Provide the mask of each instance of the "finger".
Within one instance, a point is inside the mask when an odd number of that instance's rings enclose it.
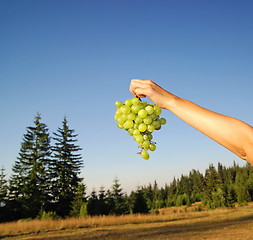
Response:
[[[151,81],[149,80],[133,79],[131,81],[131,85],[138,87],[145,87],[151,83]]]
[[[132,94],[136,96],[137,96],[136,89],[140,87],[143,87],[143,83],[141,82],[144,80],[136,79],[132,79],[130,83],[130,85],[129,89]]]
[[[132,78],[130,85],[130,92],[131,92],[136,96],[140,98],[148,96],[149,93],[152,85],[154,85],[153,81],[149,80],[133,79]]]
[[[135,96],[139,98],[144,98],[147,96],[143,93],[142,89],[138,88],[136,89],[135,90]]]
[[[135,89],[136,88],[132,85],[134,84],[130,84],[129,90],[132,94],[136,96]]]

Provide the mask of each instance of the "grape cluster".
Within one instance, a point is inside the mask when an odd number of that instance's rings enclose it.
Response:
[[[134,98],[125,100],[125,102],[120,101],[116,101],[115,104],[117,108],[116,112],[114,117],[117,122],[118,128],[123,129],[127,131],[129,135],[133,136],[134,140],[138,143],[141,150],[139,153],[143,159],[148,160],[150,156],[149,155],[148,150],[152,151],[156,150],[156,143],[152,141],[152,133],[156,130],[161,130],[162,125],[166,124],[166,118],[160,118],[160,114],[162,113],[162,109],[158,106],[142,101],[135,97]]]

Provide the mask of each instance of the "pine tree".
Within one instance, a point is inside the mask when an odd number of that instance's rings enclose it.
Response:
[[[5,204],[6,206],[7,187],[8,188],[7,184],[7,180],[4,178],[6,178],[5,169],[2,167],[0,170],[0,208],[4,206]]]
[[[248,169],[248,173],[247,182],[248,190],[250,197],[251,201],[253,201],[253,166],[249,164],[247,164],[246,168]]]
[[[148,213],[149,211],[146,198],[145,199],[144,193],[142,189],[138,188],[136,192],[132,193],[132,195],[131,197],[133,202],[132,206],[133,204],[131,211],[132,209],[132,213]]]
[[[147,201],[148,209],[150,209],[151,210],[153,206],[153,188],[150,182],[149,185],[145,187],[142,187],[142,190],[144,194],[145,198]]]
[[[52,147],[53,153],[53,159],[51,169],[52,173],[52,177],[54,180],[54,184],[53,189],[55,200],[55,206],[57,214],[64,217],[70,214],[71,208],[71,204],[75,197],[79,184],[83,180],[79,176],[81,168],[83,164],[82,158],[79,152],[83,148],[81,148],[74,143],[78,140],[75,138],[79,135],[74,134],[74,130],[69,128],[68,123],[65,116],[62,124],[63,124],[62,128],[58,128],[57,132],[52,134],[54,134],[55,145]]]
[[[105,188],[102,186],[101,186],[99,191],[98,200],[98,204],[99,214],[102,215],[108,215],[110,212],[110,203],[107,198],[106,191],[105,193]]]
[[[160,193],[158,185],[155,179],[153,186],[152,197],[152,205],[151,210],[155,210],[155,211],[161,207],[160,204],[161,204],[160,202],[159,193]]]
[[[240,204],[245,204],[251,200],[247,183],[246,179],[248,178],[247,170],[244,168],[242,168],[237,171],[237,173],[235,183],[235,189],[237,197],[237,202]]]
[[[51,152],[49,135],[47,125],[41,122],[41,118],[40,114],[37,114],[34,121],[35,126],[27,128],[27,132],[24,136],[19,155],[13,167],[13,173],[10,180],[10,197],[12,201],[12,208],[18,210],[17,217],[36,217],[40,210],[46,210],[49,204],[50,198],[49,196],[50,180],[48,172],[48,168],[50,161]]]
[[[3,166],[0,170],[0,222],[6,221],[8,220],[7,207],[7,195],[8,187],[6,177],[5,170]]]
[[[217,171],[213,165],[212,163],[206,171],[205,174],[205,186],[203,198],[204,199],[204,203],[207,207],[212,208],[214,208],[213,200],[214,192],[216,191],[218,183],[219,182],[218,175]]]
[[[70,215],[74,217],[85,217],[83,216],[87,215],[87,211],[88,210],[84,211],[87,206],[86,191],[86,185],[83,183],[79,183],[76,194],[74,198],[72,203],[71,204],[71,210]]]
[[[192,183],[192,191],[190,195],[190,199],[191,203],[198,202],[202,200],[203,199],[204,183],[204,178],[202,174],[198,171],[194,170],[192,170],[189,175],[189,179]]]
[[[100,215],[99,209],[99,205],[97,193],[96,192],[94,188],[93,191],[92,191],[90,196],[88,200],[87,208],[88,214],[92,216],[99,215]]]
[[[175,176],[173,180],[170,184],[168,188],[168,192],[167,196],[168,194],[166,205],[167,207],[174,206],[175,206],[176,197],[177,187],[177,182],[175,178]]]
[[[113,200],[113,204],[112,209],[113,209],[113,213],[117,215],[121,215],[124,214],[129,213],[129,209],[126,200],[126,198],[122,190],[121,185],[119,182],[119,181],[116,177],[113,182],[112,190],[111,195],[111,196]]]
[[[114,214],[114,204],[115,206],[114,201],[114,199],[112,193],[113,192],[109,189],[107,189],[106,194],[106,198],[105,196],[106,200],[106,204],[108,209],[107,210],[108,214]]]

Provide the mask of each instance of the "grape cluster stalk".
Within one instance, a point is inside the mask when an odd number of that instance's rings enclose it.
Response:
[[[126,130],[130,136],[133,136],[133,139],[138,143],[141,150],[138,154],[140,154],[143,159],[148,160],[150,156],[148,151],[156,151],[156,143],[152,141],[153,137],[152,133],[156,130],[160,130],[162,126],[166,124],[166,119],[160,117],[162,110],[159,106],[143,101],[136,97],[125,100],[125,102],[120,101],[116,101],[115,105],[117,109],[114,117],[117,122],[118,128]]]

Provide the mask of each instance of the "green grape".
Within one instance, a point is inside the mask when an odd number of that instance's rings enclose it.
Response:
[[[130,99],[128,99],[125,101],[125,105],[130,106],[132,105],[132,100]]]
[[[148,160],[150,156],[149,155],[147,151],[146,150],[142,150],[141,153],[141,155],[143,159]]]
[[[128,134],[131,136],[133,136],[133,132],[134,130],[135,129],[132,128],[128,129]]]
[[[120,101],[116,101],[115,104],[117,108],[119,108],[124,104]]]
[[[142,101],[140,102],[139,103],[140,109],[144,109],[146,107],[146,103]]]
[[[145,107],[145,109],[149,115],[153,114],[154,110],[155,109],[151,106],[149,105]]]
[[[132,120],[133,120],[137,117],[136,116],[135,114],[130,112],[127,116],[127,119]]]
[[[139,124],[142,123],[143,119],[141,117],[137,116],[135,120],[135,123]]]
[[[155,128],[153,124],[151,124],[147,126],[147,131],[151,133],[154,132]]]
[[[160,121],[161,125],[165,125],[167,122],[165,118],[161,118]]]
[[[154,120],[158,119],[157,118],[157,115],[154,113],[149,116]]]
[[[116,115],[118,117],[122,115],[122,113],[118,108],[115,113],[115,117]]]
[[[149,146],[150,151],[155,151],[156,149],[156,145],[153,143],[152,142]]]
[[[144,140],[149,140],[149,138],[148,134],[144,134],[143,137]]]
[[[134,129],[138,129],[139,124],[134,122],[134,126],[133,127]]]
[[[145,124],[151,124],[153,120],[152,119],[150,116],[148,116],[144,118],[143,121]]]
[[[138,98],[134,97],[133,99],[132,97],[132,103],[133,105],[137,105],[138,104],[140,100]]]
[[[140,131],[138,129],[134,129],[133,131],[133,135],[140,135]]]
[[[160,130],[161,128],[161,124],[159,127],[155,128],[155,130]]]
[[[147,125],[143,123],[141,123],[138,128],[140,132],[145,132],[147,129]]]
[[[118,128],[123,129],[124,128],[123,124],[118,124],[118,126],[117,124]]]
[[[125,114],[122,114],[121,117],[125,122],[128,118],[126,117],[129,115]]]
[[[155,128],[156,130],[160,128],[161,126],[160,121],[156,120],[157,121],[153,121],[152,124]]]
[[[118,117],[117,122],[119,123],[117,124],[123,125],[125,123],[125,119],[124,121],[123,117]]]
[[[126,105],[122,105],[120,108],[120,109],[122,112],[122,113],[126,114],[130,113],[131,109],[130,107]]]
[[[140,106],[136,104],[135,104],[131,106],[131,111],[134,113],[138,113],[140,110]]]
[[[154,112],[156,115],[160,115],[162,113],[162,109],[158,106],[154,106]]]
[[[141,109],[138,113],[138,116],[142,118],[145,118],[147,115],[147,111],[145,109]]]
[[[134,138],[137,143],[142,143],[143,142],[143,138],[141,134],[137,135],[134,135]]]
[[[127,120],[124,124],[124,128],[127,129],[134,127],[133,126],[133,121],[131,120]]]
[[[145,140],[142,144],[142,147],[146,150],[148,150],[150,146],[150,141],[149,140]]]

